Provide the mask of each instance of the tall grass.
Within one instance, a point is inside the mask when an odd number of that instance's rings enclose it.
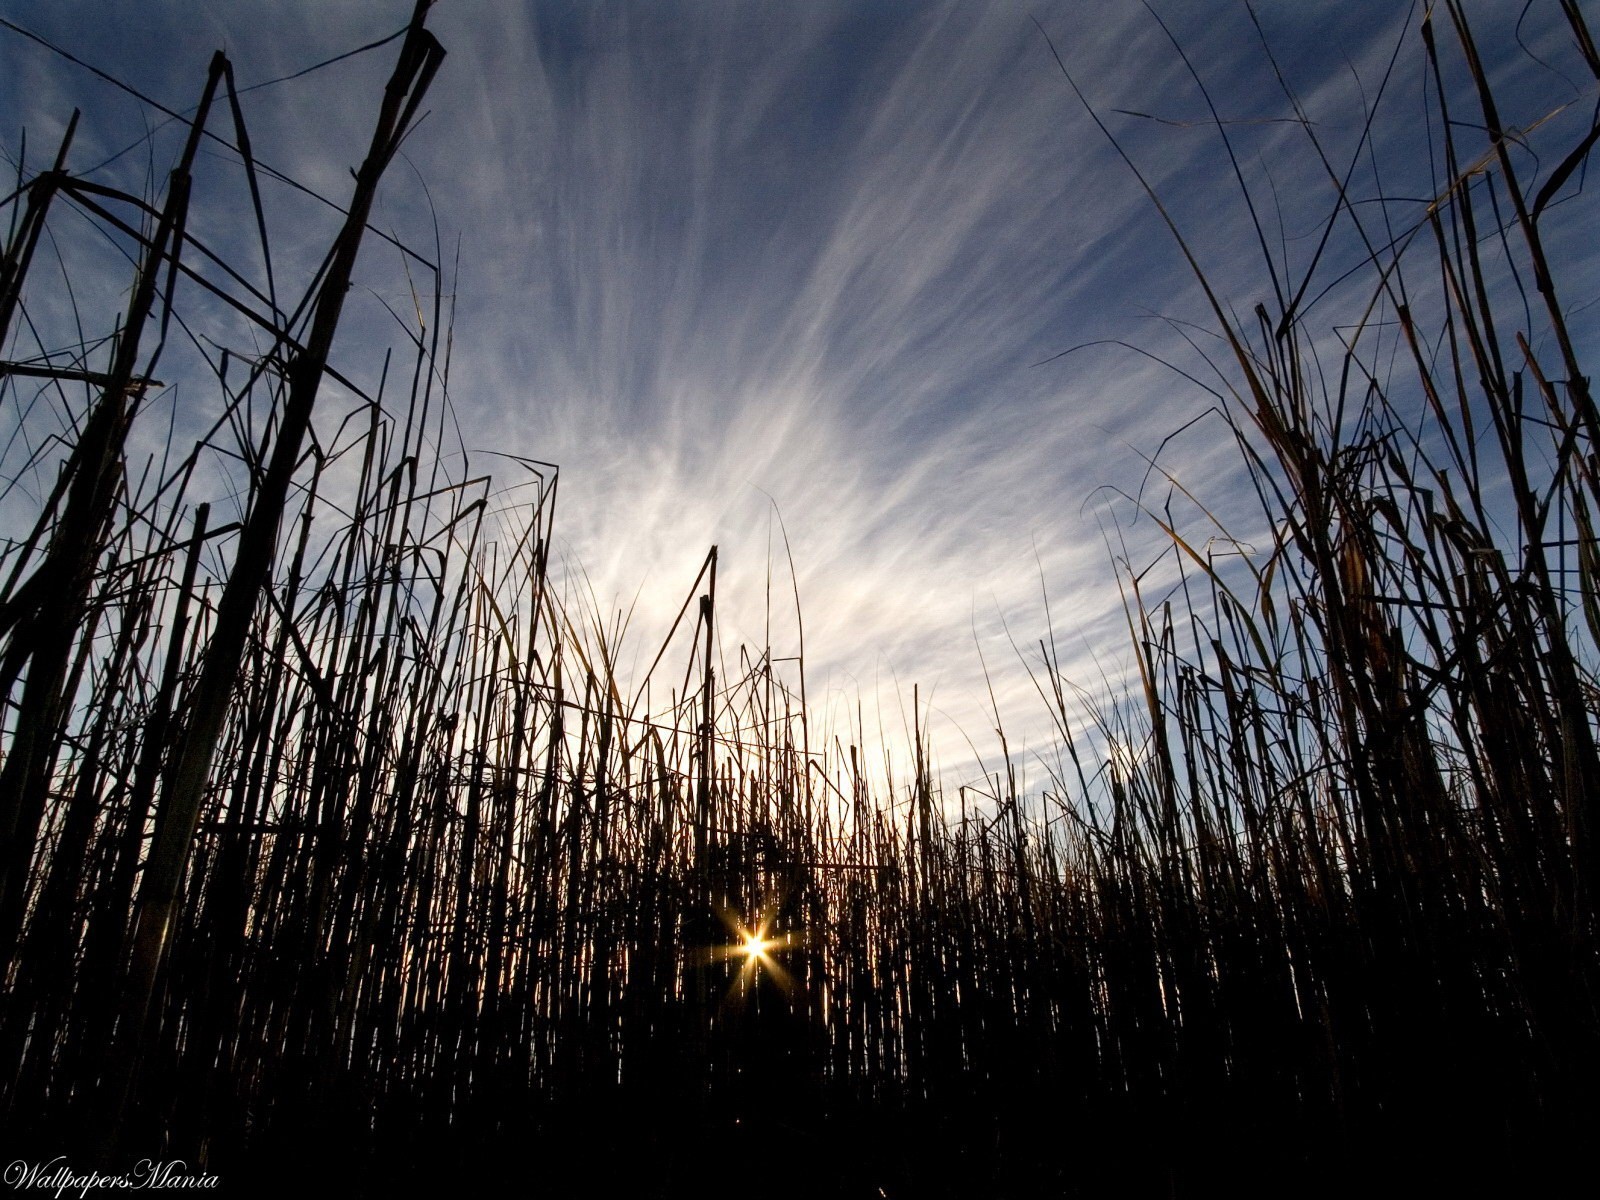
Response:
[[[717,634],[715,549],[639,692],[617,680],[618,647],[548,577],[556,471],[514,459],[509,485],[438,449],[449,441],[449,303],[436,267],[401,364],[365,390],[336,365],[334,335],[373,190],[439,59],[419,5],[335,247],[292,313],[278,307],[278,274],[225,270],[189,229],[186,166],[159,205],[71,175],[69,150],[12,196],[5,300],[8,511],[34,506],[0,550],[0,683],[5,691],[0,933],[6,952],[0,1087],[6,1158],[187,1158],[235,1187],[297,1174],[322,1149],[354,1192],[419,1178],[526,1181],[537,1194],[581,1170],[587,1194],[680,1195],[728,1187],[871,1196],[1342,1191],[1394,1170],[1418,1186],[1529,1180],[1582,1156],[1599,1062],[1594,869],[1597,416],[1545,236],[1595,137],[1575,140],[1535,186],[1510,144],[1465,18],[1453,3],[1425,18],[1421,43],[1441,110],[1471,97],[1473,117],[1439,123],[1440,188],[1406,238],[1370,230],[1330,164],[1331,221],[1369,242],[1370,302],[1331,360],[1292,280],[1247,322],[1214,299],[1233,432],[1275,540],[1264,555],[1223,563],[1169,518],[1171,591],[1130,568],[1123,582],[1140,693],[1109,709],[1083,705],[1046,639],[1035,678],[1059,722],[1062,766],[1038,796],[1005,774],[949,797],[927,764],[918,710],[912,778],[874,785],[864,738],[813,745],[800,681],[784,682],[768,649],[726,666]],[[54,351],[34,250],[64,205],[117,232],[140,264],[128,309],[108,350]],[[154,362],[171,338],[210,366],[217,420],[146,466],[130,446],[160,415]],[[183,160],[226,94],[250,195],[260,195],[226,60],[217,58]],[[187,318],[222,305],[265,335],[265,349],[219,351]],[[219,520],[218,461],[248,481],[238,520]],[[1563,5],[1579,61],[1600,78],[1582,13]],[[776,943],[763,959],[737,952],[742,931]]]

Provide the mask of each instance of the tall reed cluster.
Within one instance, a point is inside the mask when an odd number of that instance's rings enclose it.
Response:
[[[1454,3],[1425,17],[1420,50],[1437,77],[1439,190],[1411,228],[1376,233],[1330,164],[1331,223],[1368,240],[1369,304],[1332,355],[1290,281],[1243,323],[1215,299],[1232,428],[1274,539],[1265,553],[1221,562],[1169,519],[1171,591],[1150,600],[1150,572],[1125,577],[1138,695],[1109,711],[1084,707],[1045,639],[1036,676],[1061,732],[1060,768],[1037,796],[1003,773],[989,787],[943,792],[916,733],[914,774],[900,787],[873,783],[864,739],[814,744],[803,695],[762,651],[727,666],[717,638],[714,549],[642,691],[617,680],[617,645],[575,619],[546,570],[557,496],[553,467],[509,459],[510,487],[439,449],[448,442],[448,302],[436,284],[400,365],[365,389],[335,364],[335,335],[375,189],[440,60],[418,5],[340,231],[300,305],[285,312],[274,274],[231,268],[190,231],[191,162],[224,105],[270,263],[258,178],[226,60],[218,56],[164,199],[152,202],[73,175],[65,142],[51,170],[18,181],[0,288],[9,520],[0,549],[0,947],[5,965],[0,1089],[6,1158],[184,1158],[242,1189],[327,1152],[356,1193],[433,1171],[453,1180],[522,1180],[539,1195],[581,1166],[592,1194],[684,1195],[722,1187],[861,1196],[1141,1194],[1345,1190],[1382,1164],[1419,1184],[1529,1178],[1578,1155],[1597,1115],[1595,738],[1600,417],[1577,357],[1583,343],[1544,245],[1597,136],[1590,131],[1530,181],[1463,18]],[[63,351],[44,340],[35,253],[64,209],[86,215],[134,248],[138,274],[114,337]],[[159,413],[156,361],[172,340],[209,363],[218,419],[145,463],[135,450]],[[210,306],[249,322],[256,345],[223,350],[193,323]],[[1600,81],[1600,59],[1577,5],[1560,6],[1580,63]],[[247,482],[242,500],[214,493],[219,462]]]

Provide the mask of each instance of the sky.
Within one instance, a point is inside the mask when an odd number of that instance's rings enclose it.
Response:
[[[1266,535],[1207,387],[1210,314],[1172,235],[1061,69],[1146,176],[1227,304],[1247,313],[1273,286],[1193,67],[1206,87],[1264,215],[1271,252],[1298,272],[1312,259],[1332,190],[1275,75],[1274,61],[1338,163],[1360,147],[1364,107],[1383,95],[1377,134],[1356,176],[1358,192],[1400,220],[1430,197],[1416,10],[1395,0],[1312,3],[1233,3],[939,3],[920,0],[619,0],[614,3],[440,0],[427,21],[449,55],[381,196],[374,223],[452,263],[455,304],[450,386],[465,444],[560,464],[556,574],[607,623],[629,613],[623,673],[649,662],[711,544],[720,546],[719,607],[725,656],[741,643],[796,655],[795,589],[803,616],[809,695],[838,724],[859,705],[867,725],[901,730],[916,684],[948,787],[999,769],[995,711],[1024,770],[1052,736],[1027,665],[1052,638],[1073,681],[1101,694],[1129,668],[1116,557],[1140,570],[1163,550],[1163,535],[1131,502],[1166,503],[1169,475],[1226,522],[1246,553]],[[6,0],[0,14],[178,111],[194,103],[212,50],[225,49],[243,86],[278,79],[400,29],[410,2]],[[133,189],[165,168],[173,134],[125,94],[17,33],[0,28],[0,147],[37,169],[74,105],[85,110],[72,165]],[[258,156],[308,186],[342,201],[363,151],[397,42],[242,96]],[[1575,73],[1550,1],[1471,4],[1490,63],[1523,125],[1567,104],[1546,132],[1582,131],[1594,89]],[[398,253],[368,240],[338,354],[372,366],[394,331],[377,298],[403,309],[409,289]],[[311,262],[326,238],[295,196],[270,188],[265,198],[285,260]],[[237,194],[210,228],[219,243],[247,236]],[[1337,239],[1318,266],[1330,282],[1356,259]],[[1596,282],[1588,250],[1568,254],[1579,297]],[[1206,541],[1203,514],[1179,494],[1175,512]]]

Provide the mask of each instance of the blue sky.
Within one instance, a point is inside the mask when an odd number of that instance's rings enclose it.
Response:
[[[1272,288],[1206,105],[1163,27],[1142,4],[841,2],[528,3],[518,0],[441,0],[428,23],[449,54],[421,124],[386,183],[376,223],[429,248],[436,214],[447,259],[460,247],[451,389],[468,447],[516,452],[561,464],[560,573],[607,614],[632,607],[631,651],[647,662],[711,543],[720,544],[724,651],[765,639],[768,561],[789,593],[780,514],[797,568],[813,699],[837,717],[856,703],[897,730],[914,682],[932,705],[940,759],[960,783],[975,774],[968,737],[995,770],[990,688],[1016,748],[1043,746],[1049,729],[1017,652],[1053,632],[1076,679],[1094,691],[1124,670],[1120,600],[1104,530],[1120,519],[1140,564],[1159,550],[1160,534],[1115,495],[1140,489],[1150,453],[1247,540],[1258,535],[1221,422],[1203,421],[1164,446],[1214,398],[1131,345],[1203,373],[1181,323],[1211,320],[1172,239],[1067,86],[1033,17],[1049,32],[1074,78],[1162,195],[1226,301],[1245,313]],[[225,48],[243,85],[280,77],[400,28],[410,3],[10,2],[1,13],[178,110],[194,102],[212,49]],[[1266,40],[1336,162],[1351,157],[1397,41],[1404,41],[1373,151],[1353,190],[1404,220],[1430,195],[1415,12],[1399,2],[1258,4]],[[1242,4],[1161,4],[1156,7],[1210,90],[1291,275],[1308,263],[1333,198]],[[81,170],[133,145],[99,176],[134,189],[165,167],[174,140],[126,96],[13,33],[0,29],[0,143],[14,159],[24,127],[35,168],[75,104],[86,112],[72,163]],[[393,45],[244,97],[258,155],[312,188],[343,199],[393,57]],[[1470,5],[1517,124],[1572,103],[1545,131],[1570,141],[1594,102],[1542,3]],[[403,307],[408,287],[397,255],[369,241],[339,354],[375,363],[389,329],[373,294]],[[291,194],[268,190],[267,203],[284,261],[310,261],[332,228]],[[1564,264],[1580,304],[1597,279],[1586,246],[1571,242]],[[220,245],[244,214],[238,190],[210,219]],[[774,654],[796,649],[789,605],[773,606]],[[1338,240],[1321,268],[1330,281],[1353,257]]]

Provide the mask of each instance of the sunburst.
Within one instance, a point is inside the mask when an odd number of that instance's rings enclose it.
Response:
[[[724,909],[720,915],[732,935],[732,940],[709,950],[708,958],[714,961],[742,960],[733,988],[743,993],[764,973],[786,993],[793,989],[794,980],[779,960],[779,955],[802,944],[805,936],[803,931],[793,930],[781,931],[775,928],[777,920],[776,903],[768,902],[755,922],[748,922],[733,909]]]

